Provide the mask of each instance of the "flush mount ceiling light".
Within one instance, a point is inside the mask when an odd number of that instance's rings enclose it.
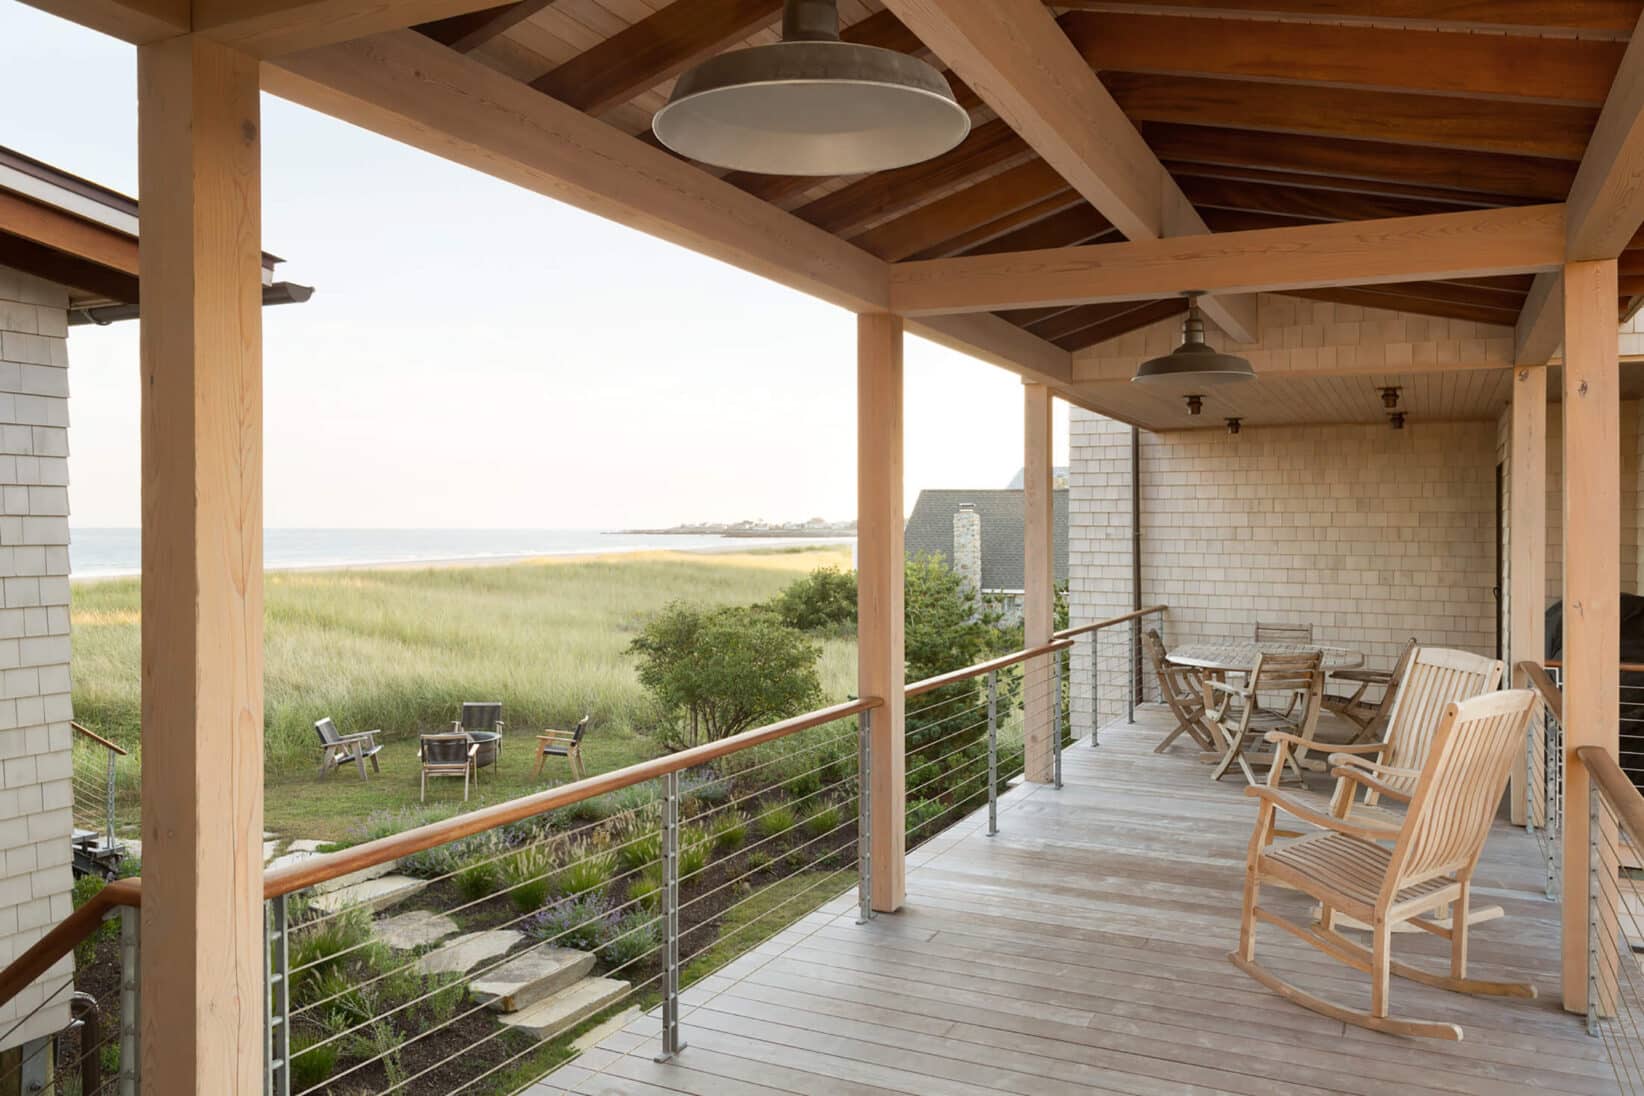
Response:
[[[1401,388],[1394,386],[1380,388],[1380,394],[1384,407],[1390,410],[1397,408],[1400,398]]]
[[[1199,394],[1190,394],[1185,397],[1186,405],[1189,414],[1193,416],[1201,415],[1204,397]]]
[[[1406,415],[1403,411],[1391,413],[1388,417],[1391,428],[1395,430],[1403,430],[1406,422]]]
[[[1239,435],[1241,428],[1241,419],[1236,417],[1230,417],[1225,419],[1227,430],[1230,435]]]
[[[735,170],[786,175],[851,175],[897,168],[932,158],[956,146],[970,131],[969,113],[958,105],[944,76],[929,64],[903,52],[840,41],[836,0],[785,0],[781,42],[728,52],[708,59],[679,77],[667,103],[653,118],[653,132],[664,146],[690,159]]]
[[[1242,357],[1217,351],[1205,343],[1203,320],[1196,303],[1198,293],[1188,295],[1188,310],[1183,326],[1183,343],[1168,354],[1142,362],[1132,381],[1153,384],[1190,383],[1196,386],[1218,385],[1254,379],[1255,374],[1249,362]]]

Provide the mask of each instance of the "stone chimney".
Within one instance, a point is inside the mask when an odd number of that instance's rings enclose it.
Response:
[[[973,592],[979,597],[981,592],[982,570],[981,519],[973,504],[960,504],[953,517],[953,570],[969,581]]]

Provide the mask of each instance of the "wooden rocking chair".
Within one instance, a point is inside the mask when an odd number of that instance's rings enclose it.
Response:
[[[1209,687],[1221,695],[1220,704],[1204,713],[1204,720],[1220,741],[1221,754],[1211,780],[1220,780],[1236,763],[1251,785],[1258,782],[1246,756],[1246,749],[1267,731],[1284,731],[1284,743],[1297,745],[1293,753],[1276,754],[1269,782],[1277,781],[1279,770],[1288,765],[1297,780],[1304,779],[1300,763],[1313,743],[1322,691],[1322,652],[1315,650],[1307,654],[1259,654],[1243,686],[1212,680]],[[1284,713],[1262,707],[1257,699],[1262,694],[1286,697],[1290,702]]]
[[[1412,655],[1418,646],[1413,637],[1405,647],[1391,670],[1375,670],[1360,668],[1337,670],[1329,675],[1330,680],[1357,686],[1350,696],[1333,696],[1327,693],[1323,701],[1325,709],[1347,720],[1360,730],[1356,740],[1379,739],[1385,737],[1384,732],[1394,699]],[[1379,700],[1373,702],[1365,699],[1365,694],[1373,685],[1383,688]]]
[[[1262,800],[1248,849],[1239,946],[1228,958],[1255,980],[1284,997],[1332,1019],[1387,1033],[1459,1040],[1463,1029],[1452,1023],[1393,1017],[1389,1011],[1389,974],[1457,992],[1532,999],[1536,992],[1531,984],[1479,980],[1467,976],[1468,912],[1471,880],[1538,696],[1532,689],[1490,693],[1446,708],[1419,773],[1385,769],[1382,774],[1414,783],[1409,793],[1356,766],[1339,766],[1334,774],[1380,795],[1409,801],[1395,845],[1382,844],[1383,832],[1316,811],[1274,787],[1252,786],[1245,792]],[[1371,975],[1371,1009],[1363,1012],[1316,996],[1284,980],[1256,962],[1256,922],[1275,924],[1336,960]],[[1392,929],[1408,922],[1451,942],[1450,972],[1442,975],[1391,959]],[[1261,887],[1267,881],[1302,891],[1322,904],[1318,925],[1298,925],[1257,904]],[[1279,809],[1324,830],[1281,846],[1268,844]],[[1340,934],[1333,921],[1338,911],[1369,924],[1374,937],[1370,949]],[[1443,922],[1426,915],[1452,904],[1463,914]]]
[[[1190,668],[1170,664],[1161,637],[1156,629],[1147,629],[1143,640],[1155,667],[1161,693],[1178,724],[1154,749],[1155,753],[1164,753],[1181,734],[1186,733],[1204,750],[1215,750],[1215,741],[1211,731],[1203,722],[1205,711],[1202,682],[1197,672]]]

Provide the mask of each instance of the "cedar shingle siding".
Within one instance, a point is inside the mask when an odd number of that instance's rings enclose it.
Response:
[[[1024,493],[1020,490],[986,490],[943,489],[921,491],[905,528],[905,550],[909,559],[922,555],[938,555],[953,565],[953,517],[963,504],[972,505],[981,517],[982,590],[989,592],[1005,591],[1018,592],[1024,590]],[[1066,488],[1053,491],[1054,573],[1056,584],[1066,583],[1068,574],[1068,492]]]

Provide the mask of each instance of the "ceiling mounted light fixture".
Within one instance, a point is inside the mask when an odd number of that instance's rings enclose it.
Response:
[[[1390,410],[1397,408],[1400,397],[1401,389],[1396,386],[1388,386],[1380,389],[1380,394],[1384,407]]]
[[[930,159],[956,146],[970,131],[970,114],[956,102],[943,73],[908,53],[840,41],[836,0],[785,0],[781,42],[727,52],[705,60],[679,77],[666,104],[653,116],[652,128],[659,141],[674,152],[701,162],[740,171],[807,176],[853,175],[887,170]]]
[[[1403,430],[1406,422],[1406,416],[1403,411],[1391,413],[1388,417],[1391,428],[1395,430]]]
[[[1199,394],[1190,394],[1185,397],[1186,405],[1189,414],[1193,416],[1201,415],[1204,397]]]
[[[1241,419],[1236,417],[1230,417],[1225,419],[1227,430],[1230,435],[1238,435],[1241,430]]]
[[[1218,351],[1205,343],[1204,323],[1196,302],[1198,293],[1188,293],[1188,312],[1183,322],[1183,343],[1168,354],[1143,362],[1132,379],[1136,382],[1153,384],[1190,383],[1196,386],[1218,385],[1254,379],[1255,375],[1248,359]]]

